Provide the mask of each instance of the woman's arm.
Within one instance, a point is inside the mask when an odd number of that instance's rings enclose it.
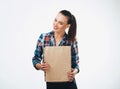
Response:
[[[71,51],[72,55],[72,68],[75,70],[72,72],[77,73],[79,72],[79,64],[78,66],[79,61],[78,50],[78,42],[75,40],[72,45]]]
[[[75,76],[79,71],[79,64],[78,66],[79,61],[78,50],[77,40],[76,42],[75,40],[71,47],[71,51],[72,59],[72,67],[71,72],[68,72],[68,76],[69,82],[72,82],[73,81]]]
[[[38,70],[40,69],[40,65],[43,58],[42,59],[43,51],[42,45],[43,35],[41,34],[37,42],[36,48],[34,52],[34,57],[32,59],[33,66]]]

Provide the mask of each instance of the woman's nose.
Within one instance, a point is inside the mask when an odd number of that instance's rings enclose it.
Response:
[[[54,26],[57,26],[57,22],[54,22]]]

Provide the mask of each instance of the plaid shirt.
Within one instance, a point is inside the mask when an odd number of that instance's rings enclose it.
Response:
[[[52,30],[51,32],[42,34],[40,35],[38,40],[34,54],[34,56],[32,60],[33,64],[33,66],[37,69],[35,65],[38,63],[41,63],[42,62],[44,58],[43,59],[44,55],[43,57],[43,51],[44,47],[49,46],[55,46],[56,44],[55,45],[54,33]],[[73,68],[77,68],[79,72],[79,68],[78,63],[79,62],[78,49],[77,41],[76,40],[73,42],[68,42],[67,39],[67,34],[65,34],[62,40],[59,44],[58,46],[71,46],[71,58],[72,56],[71,60],[72,58],[71,63],[72,64],[71,67]]]

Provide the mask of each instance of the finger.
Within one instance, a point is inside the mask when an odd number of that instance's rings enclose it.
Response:
[[[42,71],[46,70],[46,66],[44,65],[42,65],[41,68],[41,70],[44,70]]]
[[[71,72],[75,71],[73,70],[75,69],[71,68]]]
[[[75,75],[73,74],[75,73],[70,72],[69,74],[68,72],[68,76],[70,76],[70,77]]]
[[[73,80],[73,78],[69,78],[69,82],[72,82]]]
[[[74,76],[72,75],[68,75],[68,78],[69,82],[72,82],[74,78]]]
[[[69,77],[68,79],[71,83],[72,82],[74,78],[73,77]]]
[[[42,65],[42,70],[46,71],[50,68],[49,67],[48,65],[44,65],[43,67]]]

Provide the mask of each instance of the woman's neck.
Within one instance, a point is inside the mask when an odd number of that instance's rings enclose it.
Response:
[[[59,33],[55,32],[54,34],[55,42],[56,46],[58,46],[63,38],[65,33]]]
[[[65,32],[60,32],[62,33],[55,32],[54,35],[55,38],[63,38],[64,36]]]

